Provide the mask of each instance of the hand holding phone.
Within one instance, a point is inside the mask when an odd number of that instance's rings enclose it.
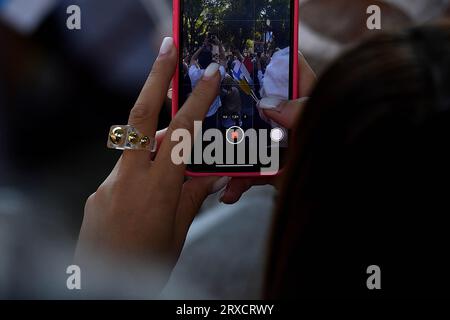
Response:
[[[263,111],[265,116],[269,119],[273,120],[287,128],[293,129],[299,118],[307,102],[305,98],[309,96],[315,86],[317,79],[314,72],[304,57],[299,53],[299,73],[298,90],[302,93],[302,97],[296,100],[292,100],[284,103],[275,110],[267,109]],[[233,177],[228,184],[220,198],[220,202],[227,204],[233,204],[237,202],[245,192],[249,190],[251,187],[261,185],[273,185],[277,188],[277,182],[279,177],[271,177],[263,178],[259,177],[251,178],[253,177],[247,178]]]
[[[168,271],[173,268],[183,247],[189,227],[206,197],[222,188],[228,179],[213,177],[197,178],[184,181],[185,166],[176,164],[171,156],[176,144],[172,138],[177,131],[193,132],[193,122],[203,118],[215,96],[215,91],[220,79],[217,64],[213,64],[195,90],[195,94],[187,101],[184,109],[178,113],[167,130],[167,134],[156,134],[159,149],[150,162],[150,152],[130,150],[124,151],[111,173],[98,189],[86,202],[83,222],[76,250],[76,263],[94,272],[101,271],[95,275],[101,283],[119,278],[126,283],[140,285],[144,278],[145,293],[151,288],[157,295],[169,278],[170,272],[157,272],[154,280],[148,271],[155,267],[161,271],[159,262],[163,262]],[[130,114],[128,123],[147,136],[154,136],[158,123],[158,117],[178,62],[178,55],[172,38],[165,38],[157,58],[137,100]],[[94,291],[98,288],[83,288]]]

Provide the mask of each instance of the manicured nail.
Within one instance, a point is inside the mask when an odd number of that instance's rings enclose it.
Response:
[[[223,177],[221,178],[215,182],[211,188],[210,194],[214,194],[225,188],[228,184],[231,179],[230,177]]]
[[[215,63],[211,63],[206,69],[204,73],[203,79],[206,80],[208,80],[215,76],[219,69],[219,64]]]
[[[165,37],[163,41],[162,42],[160,49],[159,55],[164,55],[170,52],[174,44],[173,39],[172,37]]]
[[[281,106],[281,104],[285,101],[283,100],[278,98],[272,97],[267,97],[262,99],[261,99],[258,106],[261,109],[276,109]]]
[[[219,195],[219,202],[222,203],[223,203],[223,198],[227,190],[226,188],[222,190]]]

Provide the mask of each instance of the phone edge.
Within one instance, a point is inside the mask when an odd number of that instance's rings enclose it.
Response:
[[[293,39],[294,37],[292,52],[293,50],[293,63],[292,72],[293,76],[292,99],[298,99],[300,95],[299,88],[299,72],[298,68],[299,64],[298,58],[299,44],[299,0],[293,0],[294,4],[293,27]],[[263,175],[261,172],[255,172],[241,173],[237,172],[233,173],[219,173],[221,172],[203,173],[193,172],[186,169],[186,175],[190,177],[222,176],[233,177],[258,177],[277,176],[282,173],[283,169],[278,170],[276,173],[268,173]],[[180,0],[173,0],[173,33],[174,43],[177,49],[178,54],[180,54],[180,23],[181,15]],[[172,118],[174,118],[178,110],[179,76],[179,71],[181,59],[179,55],[175,74],[172,83]]]

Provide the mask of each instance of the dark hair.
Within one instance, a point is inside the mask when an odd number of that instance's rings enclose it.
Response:
[[[266,283],[265,298],[332,297],[358,297],[439,295],[449,288],[448,261],[450,225],[445,220],[450,211],[450,156],[450,23],[443,23],[435,26],[425,26],[394,34],[380,34],[347,53],[335,62],[320,79],[305,108],[291,142],[291,154],[275,217]],[[368,277],[367,268],[372,265],[380,266],[382,290],[368,290],[366,283]]]
[[[198,59],[198,63],[199,63],[201,69],[205,69],[211,64],[213,60],[213,56],[212,52],[208,50],[208,51],[203,50],[199,55]]]

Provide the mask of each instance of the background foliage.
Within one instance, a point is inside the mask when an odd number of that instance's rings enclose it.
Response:
[[[183,35],[184,47],[189,49],[190,53],[197,49],[203,42],[208,33],[217,35],[224,44],[227,50],[236,49],[241,51],[252,46],[254,40],[258,41],[263,40],[265,32],[272,31],[275,36],[276,46],[281,47],[289,46],[290,12],[290,0],[184,0]],[[270,20],[270,25],[266,22]]]

